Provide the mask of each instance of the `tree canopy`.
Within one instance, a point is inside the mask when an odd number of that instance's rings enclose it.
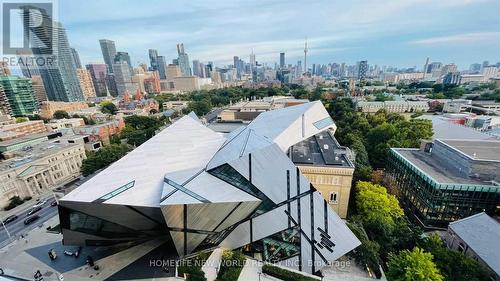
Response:
[[[53,118],[58,119],[69,119],[70,117],[70,116],[66,111],[62,110],[58,110],[53,113]]]
[[[110,101],[104,101],[100,103],[101,112],[103,113],[115,115],[118,110],[115,104]]]
[[[102,148],[96,152],[92,152],[88,153],[87,158],[82,161],[81,173],[85,176],[89,175],[98,170],[106,167],[112,163],[123,157],[126,153],[130,151],[130,147],[126,145],[120,144],[111,144]]]
[[[420,243],[422,248],[426,251],[431,253],[434,257],[434,261],[441,272],[445,281],[485,281],[490,280],[488,270],[481,264],[475,260],[457,251],[447,248],[440,237],[436,234],[432,234]]]
[[[433,254],[425,252],[416,246],[412,251],[406,250],[401,251],[398,255],[390,255],[388,267],[387,278],[391,281],[439,281],[443,280],[439,270],[433,260]]]
[[[404,215],[402,208],[399,205],[398,201],[395,196],[387,193],[387,189],[382,186],[368,182],[359,181],[356,185],[356,205],[358,214],[363,222],[378,222],[390,225],[394,225],[396,220],[400,218]]]

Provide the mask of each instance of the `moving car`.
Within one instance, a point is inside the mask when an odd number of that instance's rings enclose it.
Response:
[[[12,215],[8,217],[2,222],[5,224],[7,224],[17,219],[18,218],[17,215]]]
[[[29,216],[41,210],[43,208],[40,206],[34,206],[27,214],[27,216]]]
[[[24,220],[24,224],[27,225],[39,219],[41,217],[37,215],[32,215],[34,216],[31,216],[27,218]]]
[[[34,208],[38,207],[42,207],[44,205],[49,201],[47,200],[42,200],[44,201],[40,201],[36,203],[33,207]]]

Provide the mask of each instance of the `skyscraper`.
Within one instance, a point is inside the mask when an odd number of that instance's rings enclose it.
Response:
[[[165,80],[166,78],[166,68],[167,66],[166,61],[164,56],[157,56],[157,70],[159,74],[159,78],[162,80]]]
[[[116,54],[113,61],[114,63],[121,62],[125,62],[128,64],[130,73],[132,76],[133,72],[133,68],[130,57],[128,53],[129,52],[122,52],[120,51],[116,53]]]
[[[285,53],[283,52],[281,53],[280,54],[280,67],[282,70],[285,66]]]
[[[254,53],[253,52],[252,50],[252,54],[251,52],[249,59],[251,71],[254,67],[255,69],[256,63],[256,57]]]
[[[155,71],[158,70],[158,51],[155,49],[150,49],[148,50],[150,62],[150,69],[151,71]]]
[[[76,68],[79,69],[83,68],[82,67],[79,55],[75,48],[71,48],[71,52],[72,58]]]
[[[106,96],[106,85],[107,87],[106,78],[107,66],[104,64],[89,64],[85,66],[88,71],[89,71],[95,90],[97,96]]]
[[[193,60],[193,75],[200,77],[201,77],[201,72],[200,61],[198,60]]]
[[[37,75],[33,75],[31,78],[32,83],[32,87],[40,107],[41,103],[48,100],[47,94],[45,88],[43,84],[43,80],[42,80],[41,76]]]
[[[42,78],[49,100],[56,101],[62,101],[71,102],[85,100],[76,74],[76,69],[65,30],[59,22],[55,22],[46,12],[41,13],[42,21],[38,26],[32,27],[34,25],[31,22],[32,16],[30,10],[23,10],[22,15],[24,26],[30,26],[30,37],[35,41],[39,38],[43,38],[50,34],[55,34],[57,38],[52,46],[52,53],[48,53],[46,49],[38,46],[32,46],[32,52],[34,56],[44,56],[51,55],[56,58],[55,63],[51,65],[47,64],[42,66],[37,66],[36,70]]]
[[[12,114],[16,116],[22,116],[30,114],[39,109],[38,105],[38,101],[32,87],[32,83],[30,79],[14,76],[0,76],[0,84],[2,84],[3,90],[12,111]]]
[[[178,65],[179,65],[183,75],[185,76],[189,76],[191,75],[191,71],[188,54],[186,53],[185,52],[183,43],[179,43],[181,44],[177,44],[178,58]]]
[[[100,45],[103,56],[103,58],[108,70],[108,73],[113,73],[113,69],[112,66],[116,55],[116,51],[115,42],[111,40],[106,39],[102,39],[100,40],[99,41]]]
[[[89,71],[85,69],[77,69],[77,74],[80,82],[80,86],[82,90],[85,97],[86,98],[96,97],[96,92],[94,87],[93,82],[91,75]]]
[[[367,76],[369,67],[368,66],[368,62],[365,60],[358,62],[358,79],[361,80],[365,80]]]
[[[131,94],[135,93],[137,89],[137,84],[133,83],[131,78],[130,67],[126,61],[116,61],[113,65],[114,77],[116,85],[117,92],[120,96],[126,93]]]
[[[307,43],[307,39],[306,37],[304,52],[304,73],[306,73],[308,71],[307,66],[307,54],[308,50]]]

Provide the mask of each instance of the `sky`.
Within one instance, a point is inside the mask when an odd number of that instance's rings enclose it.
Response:
[[[257,61],[271,65],[279,61],[279,52],[286,52],[286,63],[294,64],[303,58],[304,43],[306,38],[309,46],[308,65],[315,63],[345,62],[352,65],[361,60],[367,60],[370,65],[385,65],[422,68],[426,58],[445,63],[456,63],[462,69],[467,69],[471,63],[487,60],[491,63],[500,62],[500,0],[289,0],[221,0],[213,1],[201,0],[162,0],[58,0],[58,11],[59,19],[67,30],[70,44],[77,49],[84,64],[103,62],[98,39],[115,40],[117,50],[129,52],[134,66],[140,62],[149,63],[147,49],[156,49],[170,61],[176,57],[176,44],[182,42],[191,60],[214,61],[217,66],[231,63],[234,55],[248,62],[251,51],[255,53]]]

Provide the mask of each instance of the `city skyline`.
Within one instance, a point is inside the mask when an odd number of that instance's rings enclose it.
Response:
[[[84,4],[73,2],[59,2],[59,18],[67,30],[72,47],[77,48],[84,63],[102,62],[98,40],[104,38],[116,41],[117,49],[129,52],[134,66],[141,62],[149,62],[147,49],[156,49],[165,56],[167,63],[176,57],[176,44],[181,42],[186,45],[186,51],[192,60],[213,61],[218,65],[230,64],[234,55],[248,61],[253,49],[257,62],[267,62],[270,66],[279,61],[279,52],[286,52],[287,62],[294,64],[303,58],[304,39],[308,38],[308,65],[315,63],[344,62],[352,64],[365,59],[371,64],[421,68],[426,57],[445,63],[455,62],[461,69],[466,69],[470,64],[487,60],[493,63],[498,61],[497,51],[500,46],[499,24],[494,11],[500,7],[500,3],[489,0],[472,1],[468,0],[452,1],[441,1],[428,10],[429,0],[410,0],[393,3],[373,3],[362,1],[346,4],[335,1],[320,1],[305,7],[296,2],[267,1],[264,9],[257,3],[217,3],[209,5],[197,2],[186,5],[165,4],[160,2],[150,3],[156,7],[153,12],[147,6],[130,2],[120,2],[119,6],[114,1],[100,2],[89,1]],[[280,16],[273,13],[275,9],[281,11]]]

